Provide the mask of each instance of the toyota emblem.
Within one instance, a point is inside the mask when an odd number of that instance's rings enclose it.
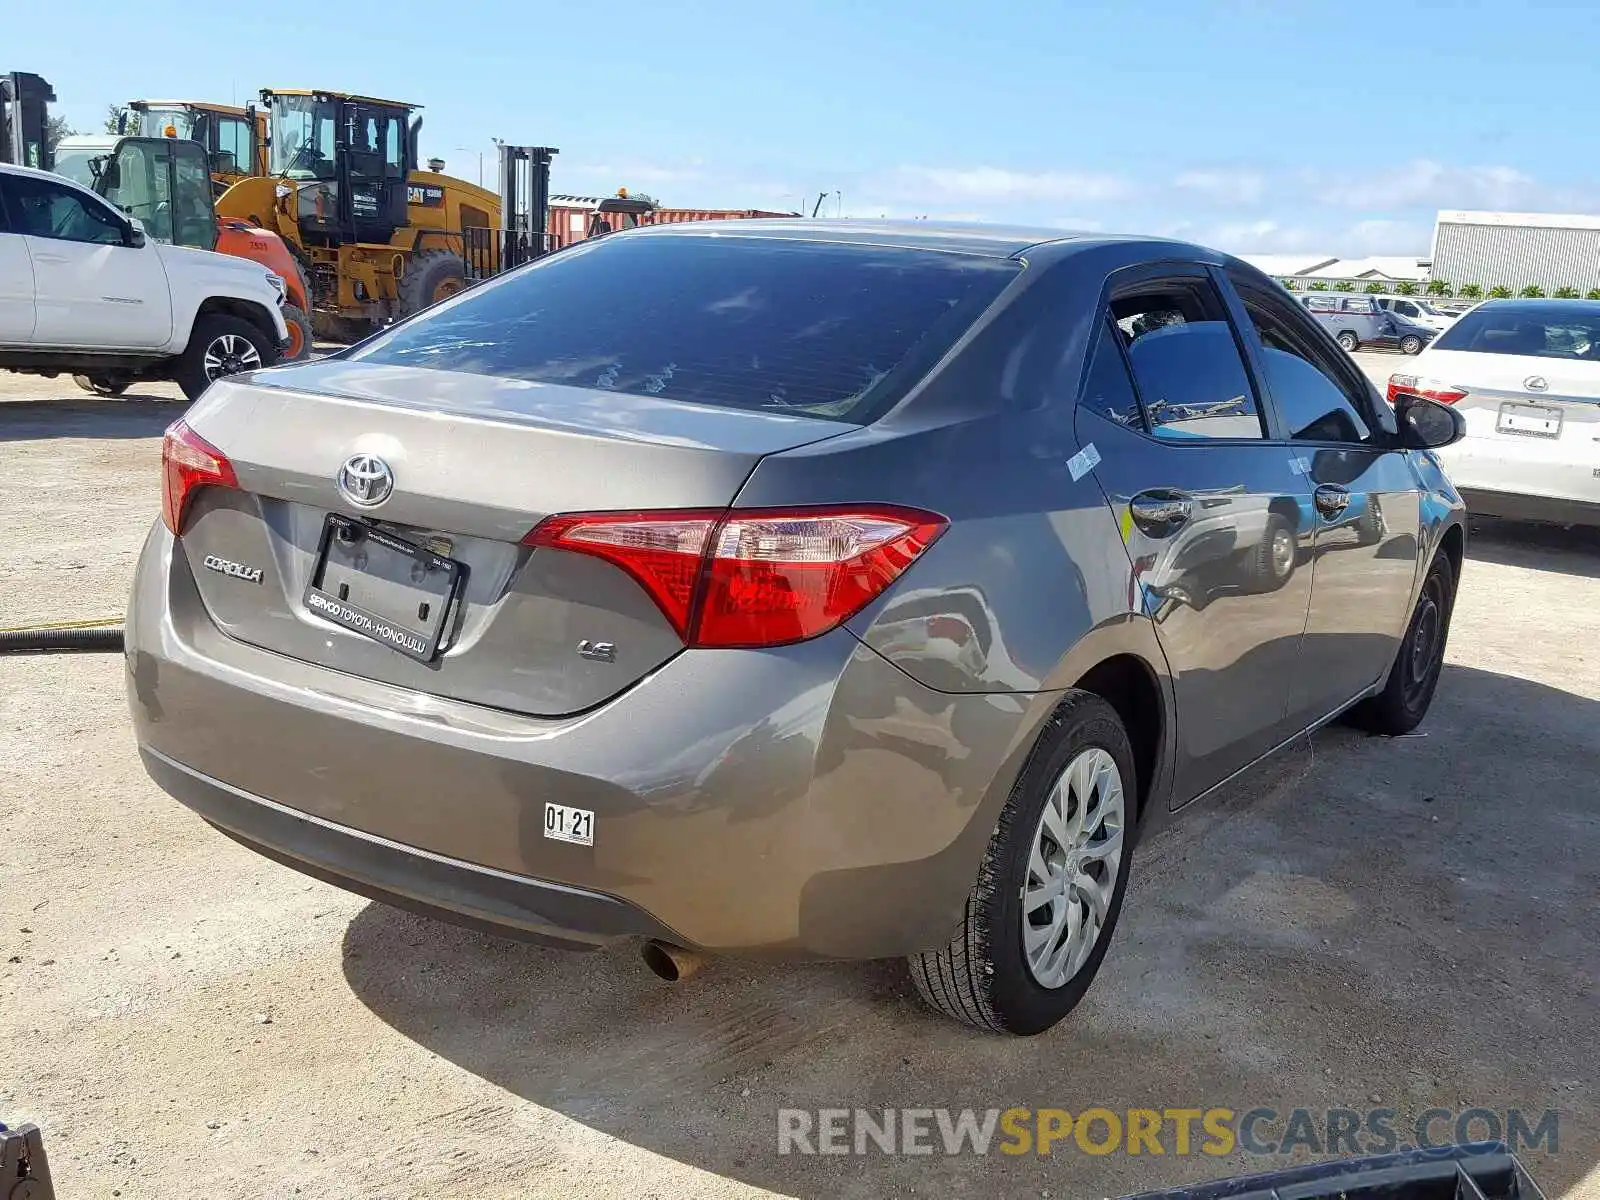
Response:
[[[355,454],[348,458],[338,471],[336,482],[341,495],[352,504],[361,507],[376,507],[388,499],[394,488],[394,475],[388,464],[381,458],[368,454]]]
[[[1535,375],[1527,378],[1523,381],[1525,388],[1530,391],[1537,392],[1543,392],[1547,390],[1549,386],[1548,381],[1542,376]]]

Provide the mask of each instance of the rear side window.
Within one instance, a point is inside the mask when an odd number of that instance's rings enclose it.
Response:
[[[1600,304],[1572,301],[1555,301],[1542,304],[1491,304],[1474,309],[1451,325],[1432,345],[1437,349],[1593,361],[1600,360]]]
[[[1217,438],[1263,438],[1263,429],[1254,392],[1219,295],[1208,281],[1190,279],[1151,285],[1150,289],[1115,297],[1111,305],[1116,328],[1126,341],[1128,357],[1150,430],[1156,437],[1172,439]]]
[[[351,355],[356,360],[490,375],[742,409],[755,409],[866,423],[885,409],[950,346],[1022,268],[1011,260],[907,249],[721,235],[650,234],[607,238],[573,247],[377,338]]]
[[[1142,431],[1145,427],[1139,404],[1118,341],[1122,336],[1120,330],[1109,322],[1104,321],[1079,404],[1120,425]]]

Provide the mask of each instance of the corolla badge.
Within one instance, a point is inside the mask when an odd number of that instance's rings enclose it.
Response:
[[[1549,386],[1547,379],[1541,376],[1535,375],[1527,378],[1523,381],[1523,385],[1527,390],[1535,392],[1543,392],[1547,390]]]
[[[382,459],[374,455],[359,453],[348,458],[338,471],[336,482],[340,492],[346,500],[359,507],[376,507],[388,499],[394,488],[394,475],[388,464]]]

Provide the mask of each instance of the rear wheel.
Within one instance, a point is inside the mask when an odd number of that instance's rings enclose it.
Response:
[[[1419,354],[1424,346],[1421,338],[1415,335],[1407,335],[1400,340],[1399,347],[1402,352],[1410,357]]]
[[[987,1031],[1029,1035],[1045,1031],[1066,1016],[1084,997],[1107,951],[1122,904],[1131,865],[1136,786],[1130,742],[1114,709],[1100,696],[1073,691],[1051,719],[1000,816],[967,902],[964,921],[947,947],[910,957],[911,975],[925,1001],[945,1015]]]
[[[429,250],[413,254],[407,263],[398,288],[403,317],[408,316],[457,294],[466,287],[464,265],[460,256],[446,250]]]
[[[121,395],[125,392],[131,381],[125,378],[108,376],[73,375],[73,380],[81,389],[98,395],[111,397]]]
[[[292,304],[286,304],[282,309],[289,336],[289,342],[283,354],[284,360],[295,361],[309,356],[313,343],[313,330],[310,318],[304,311]]]
[[[277,359],[277,352],[267,335],[249,321],[231,315],[214,313],[198,317],[185,350],[178,361],[172,375],[188,399],[197,399],[217,378],[270,365]]]
[[[1454,572],[1449,558],[1441,551],[1432,562],[1383,691],[1357,705],[1349,714],[1349,723],[1370,732],[1392,736],[1411,732],[1428,712],[1441,673],[1455,594]]]
[[[1359,348],[1359,339],[1352,331],[1342,331],[1337,336],[1337,341],[1340,347],[1348,353],[1353,353]]]

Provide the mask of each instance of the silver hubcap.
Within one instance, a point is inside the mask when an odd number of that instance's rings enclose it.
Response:
[[[1104,749],[1090,748],[1073,759],[1054,784],[1034,834],[1022,900],[1022,940],[1029,971],[1042,987],[1061,988],[1078,973],[1091,954],[1105,925],[1120,868],[1125,819],[1124,787],[1115,760]]]
[[[207,348],[203,360],[203,368],[208,381],[213,381],[223,376],[262,367],[262,361],[258,352],[248,339],[236,334],[224,334],[214,339]]]

